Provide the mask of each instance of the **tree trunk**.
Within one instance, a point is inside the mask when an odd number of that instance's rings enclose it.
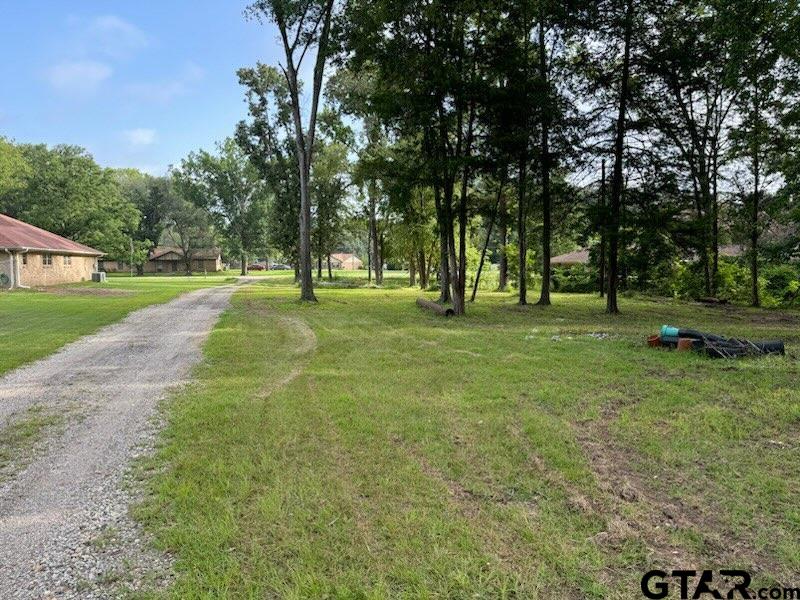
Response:
[[[444,198],[443,203],[447,221],[449,225],[447,228],[448,244],[448,262],[450,270],[449,276],[451,299],[454,305],[454,311],[458,314],[463,314],[463,307],[460,313],[456,308],[456,304],[459,300],[458,295],[458,267],[459,263],[456,254],[456,246],[453,222],[452,204],[454,193],[454,181],[445,182],[444,191]],[[463,302],[463,296],[459,299]]]
[[[437,184],[434,189],[435,202],[439,224],[440,248],[439,278],[440,290],[439,303],[445,303],[451,301],[450,288],[449,244],[448,228],[452,229],[452,222],[448,223],[447,216],[442,205],[441,193],[441,189]]]
[[[492,232],[499,208],[500,202],[503,195],[502,192],[502,181],[498,190],[498,195],[494,210],[491,216],[484,245],[483,246],[479,263],[471,295],[470,302],[474,302],[475,300],[480,278],[486,255],[489,243],[490,243]]]
[[[331,259],[331,255],[329,252],[327,255],[327,262],[328,280],[331,281],[333,280],[332,272]]]
[[[371,263],[374,271],[376,285],[382,285],[382,265],[380,253],[377,226],[377,187],[375,182],[371,181],[368,185],[368,206],[369,220]]]
[[[507,202],[505,194],[501,194],[501,201],[498,208],[500,257],[499,270],[499,282],[498,289],[503,292],[507,290],[508,280],[508,260],[506,247],[508,243],[508,223]]]
[[[609,243],[609,260],[607,301],[606,312],[612,314],[619,313],[617,298],[617,291],[619,276],[618,254],[619,245],[620,210],[623,179],[622,178],[622,168],[626,122],[626,114],[629,85],[630,59],[630,50],[633,22],[633,0],[626,0],[626,7],[624,37],[624,46],[619,108],[617,119],[614,152],[614,163],[612,180]]]
[[[605,200],[606,190],[606,163],[604,158],[601,163],[601,182],[598,214],[600,219],[600,244],[599,267],[599,276],[600,298],[604,297],[606,286],[605,276],[606,264],[606,247],[607,243],[606,236],[606,204]]]
[[[248,273],[247,256],[244,252],[241,255],[241,275],[245,277]]]
[[[543,223],[542,236],[542,283],[538,305],[546,306],[550,304],[551,266],[551,209],[550,172],[549,133],[550,109],[549,84],[546,60],[546,54],[547,48],[545,43],[544,18],[539,22],[539,57],[540,77],[546,88],[545,100],[541,122],[541,162]]]
[[[383,283],[383,266],[385,261],[384,252],[384,235],[382,231],[378,238],[378,266],[377,277],[379,277],[379,284],[382,285]]]
[[[317,264],[317,276],[318,280],[322,280],[322,260],[323,262],[321,251],[318,255]]]
[[[416,287],[416,265],[413,250],[409,257],[409,287]]]
[[[712,160],[712,229],[711,233],[712,253],[711,290],[715,298],[718,292],[717,285],[719,265],[719,214],[717,184],[717,151],[715,148]]]
[[[304,134],[301,114],[300,91],[294,55],[294,46],[290,44],[287,32],[287,24],[281,13],[276,13],[278,26],[283,43],[286,59],[284,74],[289,88],[294,128],[294,138],[299,170],[300,198],[299,231],[299,272],[302,301],[316,302],[313,287],[311,248],[311,202],[309,184],[319,98],[322,84],[324,67],[327,57],[327,46],[330,27],[333,0],[328,0],[323,10],[323,23],[318,45],[313,78],[312,101],[310,110],[308,131]]]
[[[758,144],[758,142],[754,151],[753,158],[754,189],[751,203],[750,218],[750,259],[751,281],[751,305],[755,307],[760,307],[760,297],[758,283],[758,249],[759,237],[758,218],[760,206],[760,160]]]
[[[424,290],[428,287],[428,279],[427,268],[424,249],[420,248],[418,251],[417,262],[418,260],[419,276],[419,284],[421,289]]]
[[[368,284],[371,284],[372,280],[372,254],[371,233],[371,229],[369,229],[369,218],[368,220],[368,231],[367,254],[367,264]]]
[[[527,157],[524,152],[520,159],[518,171],[518,221],[517,226],[518,230],[519,270],[519,283],[518,288],[519,294],[518,305],[527,305],[527,243],[526,220],[527,219],[526,200]]]

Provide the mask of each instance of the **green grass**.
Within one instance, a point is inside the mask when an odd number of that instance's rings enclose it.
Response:
[[[418,310],[413,289],[362,289],[357,275],[340,275],[336,286],[319,286],[319,305],[300,305],[287,277],[274,277],[239,290],[208,341],[197,381],[166,406],[169,422],[153,468],[148,500],[135,512],[157,536],[159,546],[176,554],[178,576],[170,593],[173,597],[392,598],[638,598],[640,576],[648,569],[748,567],[760,582],[789,582],[800,570],[800,471],[798,365],[796,357],[728,362],[645,348],[644,337],[666,323],[756,338],[782,337],[797,348],[799,315],[623,298],[621,316],[606,316],[599,298],[555,294],[553,307],[517,307],[510,295],[483,293],[466,318],[445,320]],[[611,333],[605,340],[587,334]]]
[[[19,290],[0,293],[0,374],[19,366],[50,354],[62,346],[105,325],[118,321],[134,310],[153,304],[165,302],[186,291],[234,281],[229,277],[186,276],[169,278],[144,276],[140,277],[113,277],[104,285],[88,283],[52,288],[48,292]]]
[[[25,465],[30,458],[31,451],[40,442],[46,431],[57,427],[62,424],[65,418],[64,414],[57,415],[48,412],[42,407],[38,406],[27,410],[22,415],[15,418],[0,430],[0,485]]]

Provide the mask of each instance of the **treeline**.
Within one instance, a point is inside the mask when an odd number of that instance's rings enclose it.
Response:
[[[312,299],[310,219],[314,207],[308,185],[317,160],[318,113],[340,116],[357,131],[346,143],[354,160],[352,183],[363,197],[369,223],[370,253],[377,281],[388,247],[401,252],[412,272],[427,275],[434,263],[443,301],[452,301],[456,313],[464,313],[474,273],[469,256],[484,245],[499,258],[501,289],[513,278],[521,305],[528,302],[528,285],[536,274],[540,304],[549,304],[552,284],[551,255],[573,243],[589,246],[602,277],[608,312],[616,312],[619,286],[649,290],[660,286],[688,263],[697,294],[716,296],[729,278],[720,249],[727,245],[741,246],[749,271],[751,304],[761,303],[763,263],[786,264],[797,257],[798,122],[798,37],[800,14],[797,3],[780,0],[685,1],[611,0],[589,2],[517,1],[312,0],[294,3],[264,0],[251,4],[247,16],[276,23],[285,57],[277,68],[262,65],[239,72],[249,99],[250,116],[237,137],[265,178],[296,187],[282,196],[298,219],[302,298]],[[304,61],[315,60],[314,75],[302,94],[298,76]]]
[[[290,169],[282,186],[280,178],[264,177],[234,139],[226,139],[210,151],[200,150],[189,154],[163,176],[152,176],[133,169],[101,168],[84,148],[64,145],[16,144],[0,138],[0,212],[104,251],[106,259],[132,264],[140,274],[153,246],[163,244],[181,248],[187,273],[191,270],[192,258],[198,249],[220,245],[227,260],[241,263],[244,275],[251,260],[267,256],[283,259],[297,266],[298,240],[296,169]],[[344,248],[358,248],[365,229],[363,220],[352,214],[346,200],[349,185],[347,146],[322,136],[318,142],[313,182],[313,248],[322,278],[322,262],[329,262],[331,253]]]
[[[152,176],[133,169],[100,168],[86,150],[77,146],[16,144],[0,139],[0,212],[93,247],[106,253],[106,259],[123,261],[133,265],[140,273],[151,249],[158,244],[174,245],[182,250],[187,272],[191,267],[192,256],[197,249],[222,244],[227,257],[238,258],[266,248],[264,218],[268,204],[263,185],[236,144],[229,140],[220,145],[215,154],[204,152],[193,153],[164,176]]]

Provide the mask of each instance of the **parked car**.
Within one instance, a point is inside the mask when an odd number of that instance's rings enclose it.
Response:
[[[276,263],[272,265],[271,270],[292,270],[292,267],[289,265]]]
[[[259,263],[255,263],[247,266],[248,270],[253,271],[262,271],[266,270],[266,269],[265,265]]]

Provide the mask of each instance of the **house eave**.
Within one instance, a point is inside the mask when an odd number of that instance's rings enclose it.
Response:
[[[95,257],[105,256],[106,254],[101,252],[95,251],[68,250],[62,249],[27,247],[22,247],[0,246],[0,251],[4,251],[7,250],[11,252],[39,252],[60,255],[90,256]]]

